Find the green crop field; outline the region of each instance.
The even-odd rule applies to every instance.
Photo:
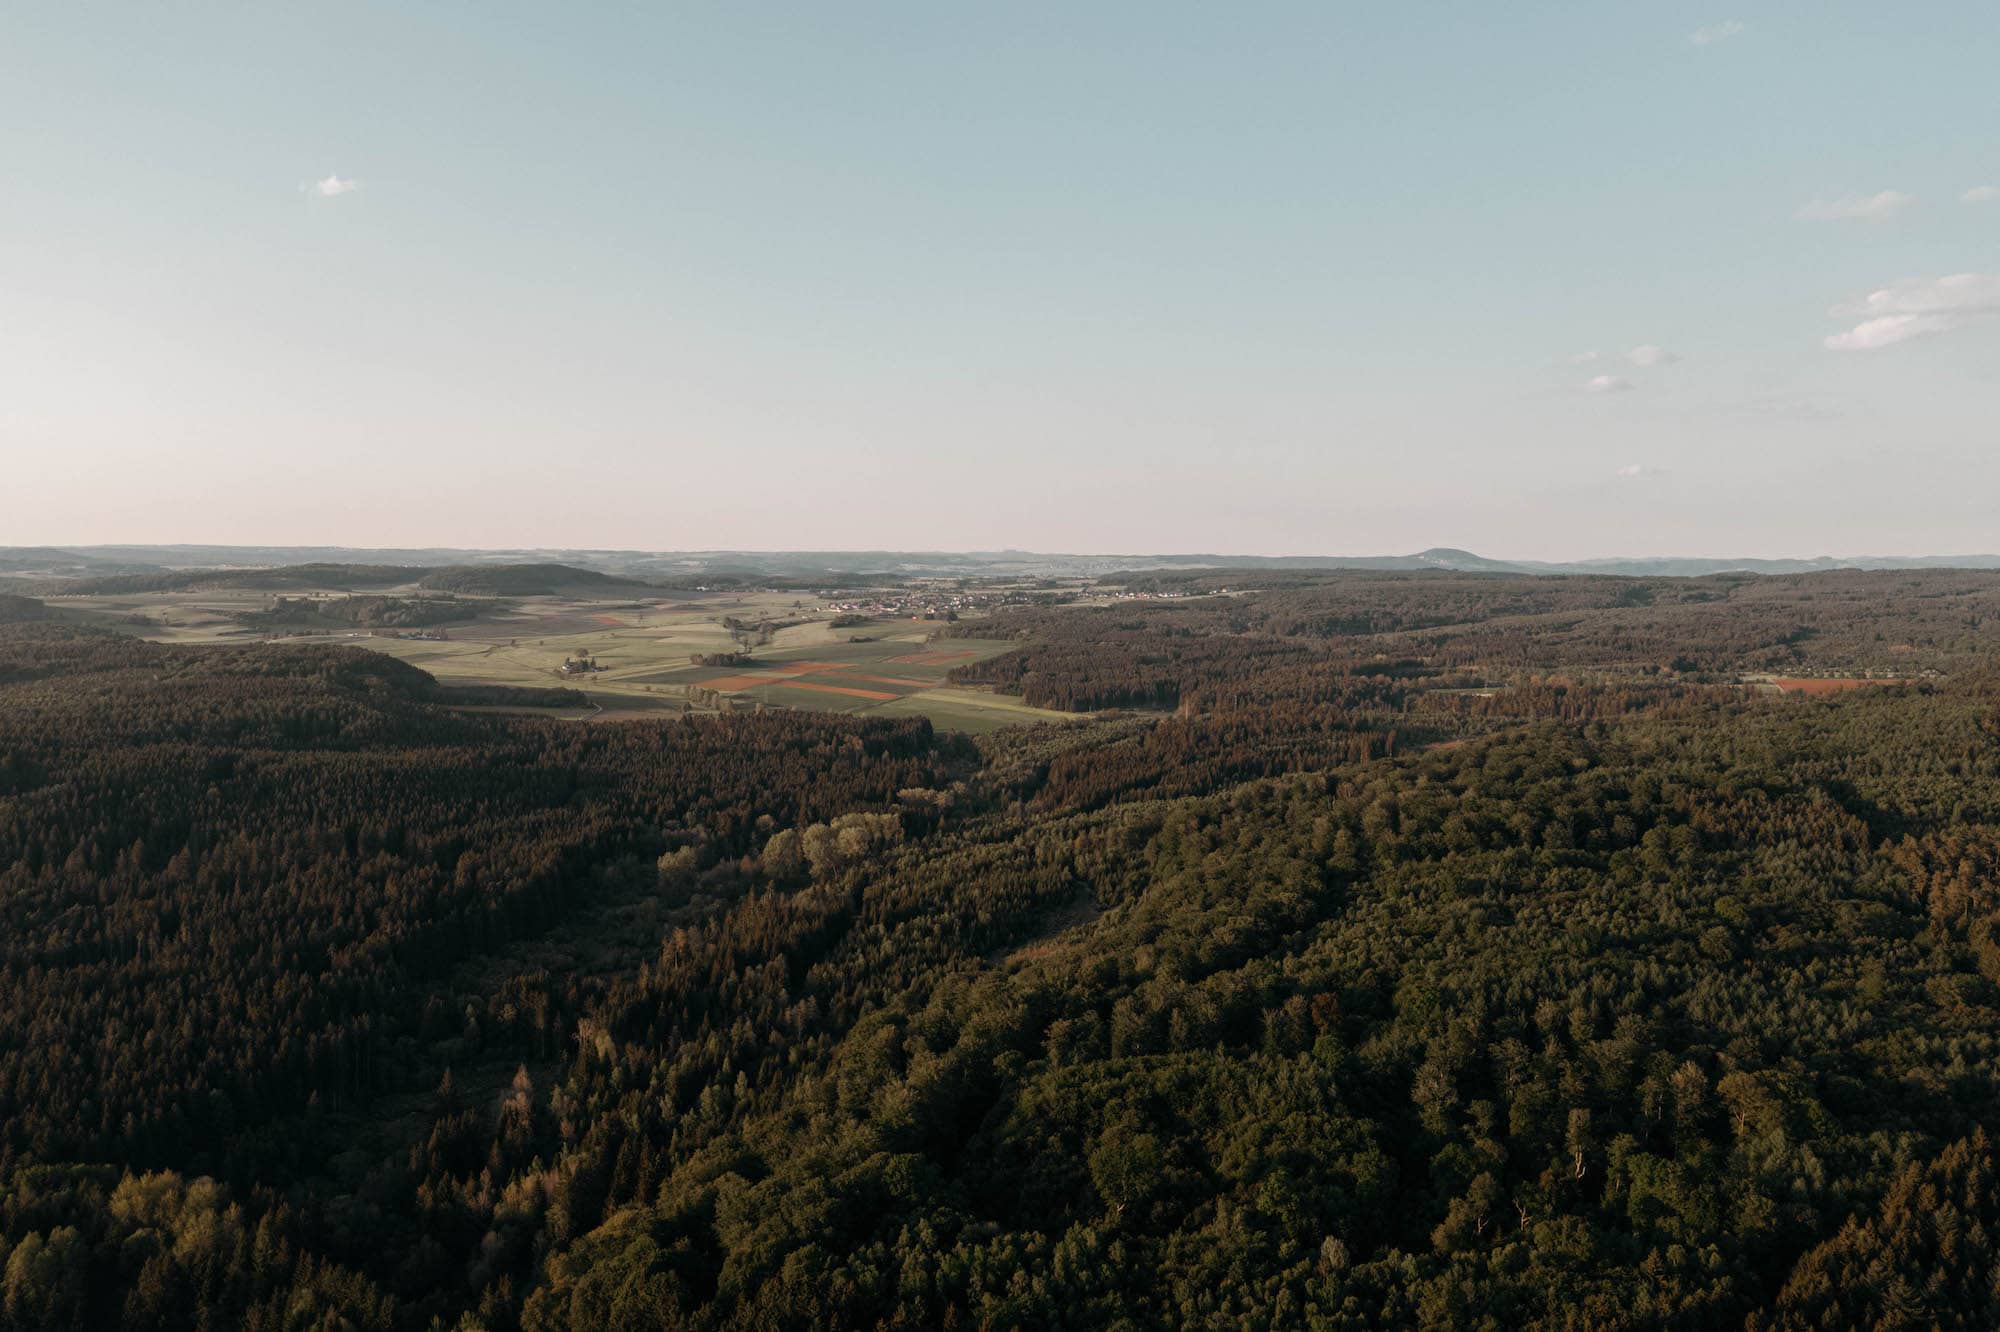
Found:
[[[931,625],[895,623],[814,635],[798,634],[752,651],[750,665],[696,666],[692,656],[738,651],[715,611],[628,613],[618,625],[599,623],[572,607],[550,608],[538,622],[531,608],[457,632],[449,642],[402,639],[372,641],[369,645],[414,663],[448,681],[526,685],[570,684],[585,691],[611,715],[663,709],[707,711],[754,706],[857,713],[880,709],[892,715],[925,715],[941,726],[983,733],[1006,725],[1073,719],[1067,714],[1029,707],[1014,699],[945,683],[952,667],[997,655],[1013,646],[1004,640],[956,639],[937,646],[926,642]],[[589,656],[599,668],[578,678],[561,674],[565,658]]]
[[[1019,699],[947,683],[952,668],[992,657],[1014,646],[1009,640],[969,638],[930,641],[936,621],[886,619],[835,629],[828,614],[797,593],[662,593],[652,598],[627,589],[609,595],[459,596],[466,617],[420,633],[343,629],[288,633],[289,641],[340,642],[398,657],[448,683],[577,688],[591,698],[592,709],[558,714],[613,719],[764,708],[928,716],[940,727],[980,732],[1026,723],[1075,720],[1073,715],[1026,706]],[[271,603],[271,593],[253,590],[205,590],[63,597],[55,603],[62,618],[109,627],[161,641],[222,644],[258,641],[268,636],[244,620]],[[745,651],[726,621],[776,626],[758,634],[747,666],[700,666],[692,658]],[[565,660],[589,657],[597,669],[565,675]],[[381,589],[389,595],[415,595],[415,587]],[[336,600],[345,593],[329,589],[309,595]]]
[[[927,691],[911,697],[881,704],[877,710],[880,715],[924,715],[939,727],[981,734],[1024,723],[1056,721],[1079,722],[1074,714],[1056,713],[1026,705],[1017,698],[982,690],[944,687]]]

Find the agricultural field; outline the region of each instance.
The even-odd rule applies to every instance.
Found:
[[[787,593],[698,600],[583,602],[554,598],[525,600],[437,639],[371,639],[367,646],[399,657],[448,682],[532,685],[566,684],[585,692],[604,717],[771,708],[929,716],[937,725],[978,733],[1025,722],[1071,719],[988,691],[949,687],[945,677],[957,663],[987,659],[1014,646],[1010,641],[973,639],[934,646],[926,641],[935,623],[890,621],[836,630],[824,618],[775,630],[769,643],[748,649],[749,664],[702,666],[693,657],[742,652],[723,619],[776,621],[811,613]],[[596,669],[577,675],[563,674],[563,662],[588,659]]]
[[[406,631],[318,625],[280,630],[286,641],[340,642],[383,652],[423,669],[445,683],[577,688],[589,696],[591,708],[556,714],[598,720],[775,708],[928,717],[941,727],[979,733],[1024,723],[1074,720],[1074,715],[1037,708],[988,690],[946,684],[952,667],[989,658],[1017,645],[1010,640],[969,638],[931,643],[937,621],[870,617],[866,623],[833,626],[834,614],[795,592],[697,593],[627,587],[611,595],[457,596],[446,602],[464,615]],[[157,641],[189,644],[254,642],[274,635],[256,622],[276,600],[266,589],[218,589],[59,597],[50,601],[61,619],[118,629]],[[322,588],[302,595],[329,608],[328,620],[349,594]],[[696,665],[695,657],[743,653],[749,662],[725,667]],[[415,586],[369,590],[400,599],[425,595]],[[731,625],[767,625],[748,646]],[[566,674],[565,663],[586,660],[594,669]]]
[[[622,643],[597,658],[607,669],[592,679],[592,685],[687,699],[692,705],[715,708],[757,706],[927,716],[943,727],[978,732],[1024,722],[1068,720],[1067,715],[1029,706],[994,692],[950,686],[945,679],[953,666],[989,658],[1015,645],[1008,640],[954,639],[942,646],[927,644],[920,627],[886,629],[877,625],[848,637],[840,634],[818,641],[759,650],[748,665],[700,666],[689,664],[631,667],[621,665],[628,648]]]

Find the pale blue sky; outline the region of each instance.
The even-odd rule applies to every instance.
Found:
[[[1372,553],[1451,543],[1497,556],[1959,552],[2000,549],[2000,14],[1992,3],[1447,4],[925,4],[10,5],[0,49],[0,544],[171,541],[743,548],[917,548]]]

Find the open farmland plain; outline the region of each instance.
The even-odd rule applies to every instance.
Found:
[[[549,595],[436,597],[427,604],[461,612],[414,629],[361,628],[334,622],[348,591],[330,588],[287,593],[292,607],[325,605],[326,616],[299,615],[304,624],[261,628],[257,618],[277,601],[268,590],[234,588],[65,596],[50,601],[60,618],[178,644],[243,643],[281,635],[286,641],[338,641],[395,656],[450,684],[577,688],[592,706],[556,715],[600,720],[775,708],[928,717],[942,727],[980,733],[1024,722],[1075,720],[1074,715],[1038,708],[989,690],[946,684],[953,667],[990,658],[1018,644],[1008,640],[971,638],[931,642],[939,621],[875,616],[859,626],[795,592],[680,592],[631,586],[610,594],[564,590]],[[371,595],[408,599],[427,595],[416,586],[369,589]],[[699,666],[697,657],[737,654],[748,660],[728,666]],[[595,669],[565,673],[565,662],[588,659]],[[759,626],[745,647],[744,625]]]
[[[924,715],[941,725],[978,732],[1021,722],[1067,719],[1065,714],[1028,706],[1017,698],[947,684],[953,666],[998,655],[1016,644],[1000,639],[954,639],[944,651],[930,651],[919,624],[909,628],[877,627],[856,635],[759,651],[750,664],[714,667],[682,664],[658,668],[623,669],[609,656],[599,659],[610,668],[599,677],[608,685],[656,691],[708,706],[740,706],[744,703],[848,712],[880,711],[890,715]]]
[[[530,606],[452,633],[448,640],[375,639],[368,645],[410,662],[449,682],[543,685],[562,682],[584,691],[607,718],[655,713],[733,711],[760,707],[927,716],[939,725],[976,732],[1024,722],[1074,720],[1066,714],[1030,706],[994,692],[946,685],[951,666],[996,655],[1015,645],[1003,640],[954,640],[951,662],[925,651],[926,625],[873,625],[861,630],[829,631],[823,623],[801,626],[805,635],[781,630],[775,642],[750,650],[748,663],[704,667],[692,658],[739,651],[714,610],[687,606],[581,617],[566,608]],[[563,661],[588,657],[597,669],[576,677],[562,674]]]

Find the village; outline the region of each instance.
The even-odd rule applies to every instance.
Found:
[[[813,608],[818,613],[951,621],[966,613],[985,613],[1001,606],[1031,604],[1048,599],[1048,592],[1034,593],[1019,590],[912,589],[834,596]]]

